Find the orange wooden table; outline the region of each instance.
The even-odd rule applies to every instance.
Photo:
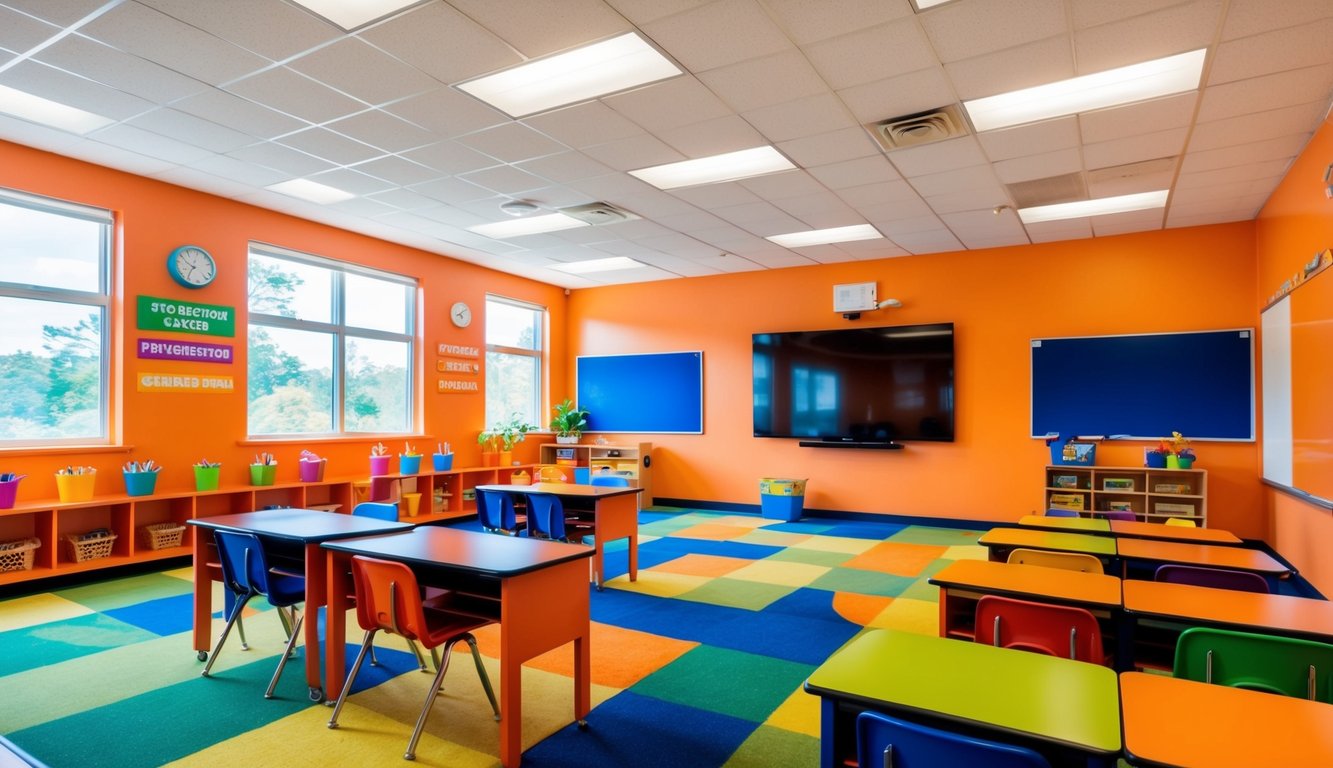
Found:
[[[1121,580],[1113,576],[1026,565],[974,560],[960,560],[952,563],[929,579],[929,583],[940,586],[939,605],[940,633],[942,637],[973,639],[976,604],[980,597],[990,594],[1042,602],[1087,608],[1106,623],[1111,622],[1112,614],[1121,605]]]
[[[1333,705],[1289,697],[1136,672],[1120,674],[1120,692],[1125,753],[1135,765],[1177,768],[1253,768],[1257,766],[1281,766],[1285,768],[1325,768],[1333,764]]]
[[[1256,572],[1269,577],[1283,577],[1290,574],[1291,570],[1262,551],[1240,547],[1166,541],[1150,539],[1124,538],[1117,540],[1119,554],[1127,567],[1131,560],[1164,563],[1177,563],[1207,567],[1226,568]]]
[[[1067,531],[1092,534],[1109,534],[1111,530],[1109,521],[1103,518],[1073,517],[1055,517],[1040,515],[1024,515],[1018,520],[1019,527],[1061,531]]]
[[[1123,605],[1128,616],[1180,621],[1191,626],[1203,625],[1243,631],[1263,632],[1333,643],[1333,602],[1292,596],[1255,593],[1190,585],[1132,580],[1123,582]]]
[[[1149,523],[1114,520],[1110,522],[1110,529],[1113,534],[1124,537],[1155,539],[1184,542],[1225,545],[1242,545],[1242,541],[1229,531],[1212,528],[1198,528]]]
[[[351,593],[350,558],[359,554],[402,562],[412,568],[422,585],[449,588],[479,599],[475,603],[490,604],[501,627],[500,669],[500,763],[507,768],[520,765],[522,749],[521,669],[523,662],[572,641],[574,657],[574,716],[581,727],[591,707],[590,666],[590,605],[587,558],[592,557],[592,549],[580,545],[427,526],[404,533],[325,543],[328,604],[326,644],[328,698],[336,699],[344,685],[346,618]]]

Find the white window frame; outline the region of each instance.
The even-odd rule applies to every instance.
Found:
[[[546,340],[549,313],[547,307],[535,303],[488,293],[485,297],[486,315],[486,322],[489,322],[489,307],[491,303],[500,303],[535,312],[539,320],[535,335],[535,349],[531,350],[486,342],[484,352],[534,358],[536,362],[537,379],[534,383],[534,390],[532,397],[535,421],[534,425],[540,430],[545,430],[543,416],[547,411],[544,400],[547,376],[546,363]],[[488,412],[490,394],[487,390],[483,411]],[[499,418],[506,418],[509,414],[502,414]]]

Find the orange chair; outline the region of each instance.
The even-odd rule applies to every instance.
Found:
[[[1087,609],[1026,601],[986,594],[978,601],[976,617],[976,642],[988,642],[994,646],[1028,651],[1102,665],[1105,658],[1100,627],[1095,617]]]
[[[1058,551],[1052,551],[1018,548],[1011,551],[1006,563],[1031,565],[1099,574],[1104,574],[1103,563],[1094,556],[1088,554]]]
[[[423,606],[420,587],[412,570],[402,563],[357,555],[352,558],[352,572],[356,595],[356,611],[359,624],[366,632],[362,645],[336,703],[327,727],[338,728],[337,720],[363,662],[373,644],[375,633],[385,631],[415,641],[429,649],[444,648],[437,673],[417,721],[404,758],[412,761],[425,723],[448,668],[452,647],[462,640],[469,645],[480,678],[497,720],[500,716],[499,708],[472,631],[493,623],[494,619],[450,611],[446,602]]]

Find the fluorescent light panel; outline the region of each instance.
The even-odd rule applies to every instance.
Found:
[[[573,262],[548,266],[551,269],[573,274],[584,274],[631,269],[648,266],[643,263],[624,256]]]
[[[336,203],[352,199],[357,195],[336,188],[305,179],[294,179],[266,186],[267,189],[311,202],[322,204]]]
[[[387,18],[413,6],[424,4],[430,0],[293,0],[293,2],[339,27],[348,33],[375,22]]]
[[[793,169],[797,166],[771,146],[761,146],[729,153],[629,171],[634,176],[663,190],[743,179]]]
[[[1150,192],[1133,194],[1114,197],[1064,203],[1018,209],[1017,213],[1024,224],[1103,215],[1165,207],[1168,195],[1168,189]]]
[[[790,248],[795,248],[814,245],[882,238],[882,234],[871,225],[867,224],[784,234],[765,238],[779,245]]]
[[[519,118],[562,106],[590,100],[605,95],[681,75],[682,71],[635,32],[529,62],[458,85],[460,89],[515,118]]]
[[[4,86],[0,86],[0,112],[31,121],[81,135],[113,123],[112,119],[25,92]]]
[[[1048,84],[963,102],[976,131],[985,131],[1146,100],[1196,89],[1199,85],[1206,49],[1199,50]]]
[[[589,223],[558,213],[521,218],[468,227],[468,230],[477,234],[497,239],[503,239],[533,234],[537,234],[581,227],[590,226]]]

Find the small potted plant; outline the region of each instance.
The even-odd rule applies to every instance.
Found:
[[[1165,440],[1161,440],[1156,447],[1149,448],[1145,449],[1145,467],[1150,468],[1165,468],[1167,465],[1167,457],[1172,454],[1170,447]]]
[[[573,444],[578,442],[583,431],[587,426],[588,411],[575,406],[570,399],[566,399],[554,407],[555,414],[550,423],[550,428],[556,435],[556,442],[562,444]]]
[[[1192,467],[1195,456],[1189,440],[1179,432],[1173,431],[1169,442],[1172,455],[1167,458],[1167,467],[1172,468],[1188,469]]]
[[[498,422],[479,434],[478,442],[483,446],[483,465],[492,466],[496,465],[505,466],[512,464],[512,452],[515,444],[523,441],[527,433],[535,428],[524,420],[516,411],[506,421]]]

